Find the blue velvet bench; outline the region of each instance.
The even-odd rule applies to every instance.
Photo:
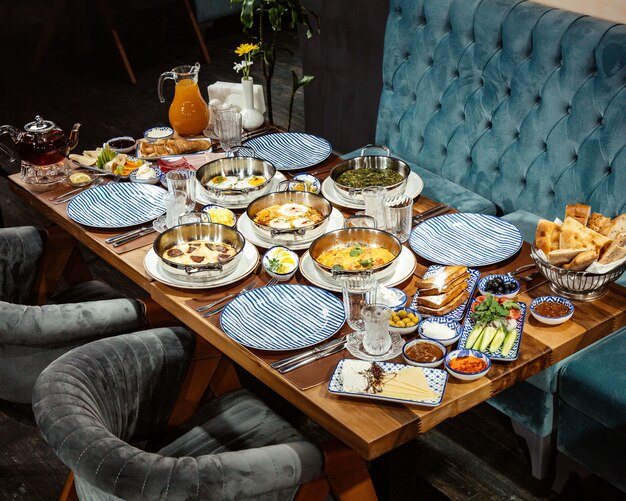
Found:
[[[626,446],[626,371],[624,371],[624,359],[626,355],[626,331],[621,333],[599,341],[589,348],[582,354],[564,365],[559,374],[557,446],[557,476],[554,486],[555,490],[560,491],[572,470],[585,474],[591,472],[596,473],[626,493],[626,457],[624,453]]]
[[[533,241],[538,218],[562,218],[567,203],[586,203],[610,218],[626,210],[626,26],[519,0],[391,0],[385,35],[382,90],[377,121],[376,143],[389,146],[394,156],[404,159],[424,179],[424,195],[464,211],[499,215],[518,226],[527,242]],[[489,400],[491,404],[512,418],[516,432],[525,437],[531,450],[532,473],[539,478],[546,476],[554,443],[556,375],[562,364],[558,364]],[[619,282],[626,286],[626,275]]]

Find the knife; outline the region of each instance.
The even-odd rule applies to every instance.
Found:
[[[151,228],[151,226],[146,226],[144,227],[138,228],[118,235],[108,238],[104,241],[107,244],[111,244],[114,242],[136,234]]]
[[[449,211],[451,209],[446,206],[439,206],[424,212],[418,215],[413,218],[412,222],[414,226],[423,222],[428,219],[441,215]]]
[[[279,372],[283,374],[289,372],[313,362],[339,352],[345,349],[346,342],[344,337],[343,342],[333,347],[328,348],[310,356],[299,361],[283,367],[279,369]]]
[[[345,337],[341,337],[341,338],[333,340],[329,342],[308,350],[302,353],[298,354],[279,360],[272,362],[269,366],[275,369],[279,369],[290,364],[311,356],[328,349],[333,348],[345,342]]]
[[[115,241],[112,245],[114,247],[118,247],[139,238],[145,235],[147,235],[156,231],[154,228],[148,228],[141,231],[139,232],[126,237],[126,238]]]

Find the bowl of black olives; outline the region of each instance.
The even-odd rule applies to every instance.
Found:
[[[494,296],[510,299],[514,298],[519,292],[521,283],[511,276],[504,274],[495,274],[493,275],[489,275],[482,278],[478,281],[478,289],[482,295],[491,294]]]

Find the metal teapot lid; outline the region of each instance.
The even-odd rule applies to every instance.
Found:
[[[34,121],[28,123],[24,126],[24,130],[28,132],[39,133],[44,133],[49,131],[55,128],[56,124],[52,121],[44,120],[41,116],[37,115]]]

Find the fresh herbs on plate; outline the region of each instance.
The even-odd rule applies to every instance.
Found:
[[[494,353],[501,349],[502,356],[507,357],[514,344],[518,334],[517,329],[517,323],[521,316],[520,305],[517,301],[503,298],[499,299],[490,294],[484,296],[478,296],[472,306],[470,317],[475,323],[473,328],[465,343],[465,348],[478,350],[484,352]]]

